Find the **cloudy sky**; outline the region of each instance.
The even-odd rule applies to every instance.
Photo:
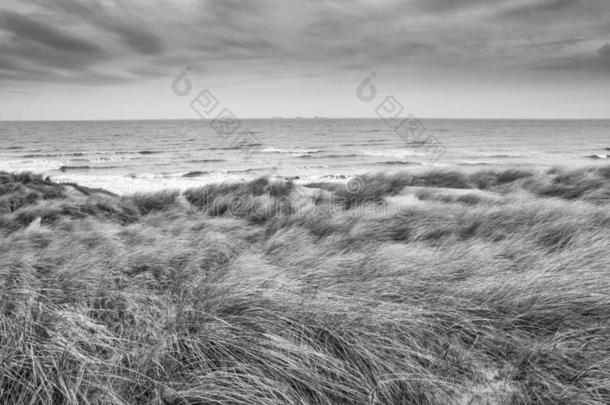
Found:
[[[0,7],[0,119],[140,119],[197,118],[189,103],[202,89],[209,89],[222,105],[241,117],[309,116],[350,117],[374,116],[375,102],[365,103],[356,97],[356,87],[374,71],[373,83],[381,96],[394,95],[410,113],[420,117],[453,117],[610,118],[610,0],[198,0],[32,0],[24,1],[2,0]],[[188,66],[187,77],[194,89],[182,97],[171,91],[172,82]]]

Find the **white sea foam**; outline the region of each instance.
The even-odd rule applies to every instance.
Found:
[[[317,153],[321,151],[318,149],[289,149],[270,147],[266,147],[268,148],[261,149],[260,152],[265,153],[271,153],[288,154],[296,156],[299,155],[304,155],[308,154]]]
[[[251,149],[236,147],[232,139],[220,137],[208,126],[194,121],[108,122],[103,121],[83,123],[18,123],[0,122],[0,170],[13,172],[30,171],[121,193],[169,188],[186,188],[211,182],[248,180],[265,175],[293,178],[297,180],[339,178],[366,172],[407,170],[416,171],[432,168],[460,166],[474,171],[484,167],[501,167],[517,163],[521,166],[534,167],[593,165],[605,165],[608,161],[607,141],[610,137],[610,121],[559,121],[555,122],[451,120],[426,120],[427,133],[435,136],[447,152],[437,160],[426,147],[405,147],[397,137],[388,138],[385,124],[380,120],[249,120],[256,139],[250,143],[259,145]],[[364,124],[371,132],[361,133]],[[189,173],[198,173],[190,177],[183,177]]]
[[[44,173],[57,170],[63,165],[67,164],[67,161],[42,159],[20,159],[16,160],[0,160],[0,171],[17,172],[29,171],[39,173]]]
[[[425,152],[421,151],[417,151],[413,149],[414,150],[403,151],[405,150],[363,150],[359,153],[365,156],[378,157],[388,157],[400,159],[404,159],[409,157],[420,156],[426,156]]]

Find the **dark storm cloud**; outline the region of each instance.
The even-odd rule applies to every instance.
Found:
[[[67,29],[55,27],[31,16],[3,10],[0,14],[0,28],[6,33],[4,41],[0,41],[0,52],[3,56],[4,62],[0,64],[0,78],[19,81],[55,82],[72,78],[78,83],[100,83],[100,74],[89,70],[89,66],[106,59],[110,56],[100,47],[96,43],[80,38],[74,33]]]
[[[519,4],[509,8],[499,14],[500,17],[514,18],[527,17],[531,16],[558,12],[576,5],[583,0],[539,0],[524,4]]]
[[[157,67],[145,66],[139,66],[135,67],[129,68],[127,70],[129,73],[138,77],[150,77],[152,78],[165,76],[167,72],[163,69]]]
[[[147,55],[161,55],[164,48],[162,42],[156,34],[150,33],[143,23],[130,16],[129,11],[111,7],[116,16],[108,14],[101,2],[80,2],[69,0],[58,0],[54,2],[43,2],[40,8],[33,8],[33,12],[26,13],[9,10],[0,11],[0,34],[5,31],[5,37],[0,36],[0,51],[10,63],[0,63],[1,74],[0,80],[27,81],[100,85],[123,83],[142,78],[164,75],[159,71],[153,76],[150,71],[125,69],[123,73],[118,72],[100,71],[108,69],[92,68],[99,63],[110,63],[128,56],[108,39],[114,36],[130,50]]]
[[[18,40],[4,44],[0,44],[0,52],[11,57],[16,64],[33,64],[38,66],[53,67],[67,69],[78,69],[89,66],[98,61],[105,59],[107,55],[103,53],[93,54],[76,52],[72,49],[61,48],[53,48],[36,43],[25,42]]]
[[[111,34],[117,35],[126,46],[135,51],[146,54],[158,54],[162,52],[164,48],[163,42],[160,37],[152,32],[146,27],[145,22],[140,20],[136,14],[135,17],[129,7],[125,7],[122,3],[118,2],[109,7],[106,3],[96,1],[62,0],[40,2],[41,6],[53,11],[73,16]]]
[[[436,12],[453,12],[457,10],[462,10],[491,4],[494,5],[508,1],[506,0],[416,0],[416,6],[424,10]]]
[[[243,23],[245,19],[256,20],[264,14],[271,10],[276,3],[267,0],[257,1],[227,0],[221,1],[204,1],[199,3],[207,21],[217,21],[225,23],[233,22],[235,24]]]
[[[123,43],[135,51],[145,54],[160,54],[164,51],[164,46],[161,39],[157,36],[145,29],[129,25],[124,23],[115,22],[107,25],[99,25],[107,28],[121,37]]]
[[[415,5],[422,10],[438,13],[452,13],[476,10],[483,11],[487,11],[502,17],[520,17],[538,13],[553,12],[567,8],[583,1],[598,1],[596,0],[526,0],[522,1],[510,0],[415,0]]]
[[[12,63],[8,66],[4,66],[0,58],[0,81],[10,81],[21,82],[25,81],[29,82],[59,84],[76,84],[98,86],[117,84],[129,82],[133,77],[105,72],[101,72],[87,68],[69,71],[48,66],[41,66],[29,65],[21,63]]]
[[[597,52],[591,51],[586,53],[548,60],[537,63],[532,67],[535,69],[553,71],[566,71],[576,73],[580,73],[584,72],[610,74],[610,44],[607,43],[596,51]]]
[[[0,28],[12,33],[20,41],[31,41],[49,46],[60,51],[94,55],[102,53],[101,49],[95,44],[77,37],[55,27],[49,26],[42,22],[22,14],[8,11],[4,11],[0,13]]]
[[[576,45],[583,42],[587,41],[589,39],[576,37],[574,38],[567,38],[559,40],[540,42],[536,42],[515,46],[518,48],[545,49],[549,49],[554,50],[559,49],[570,46]]]
[[[577,56],[555,60],[540,64],[539,70],[552,70],[583,73],[581,72],[601,73],[610,74],[610,58],[606,58],[586,56],[579,57]]]
[[[41,82],[55,84],[72,84],[94,86],[101,86],[122,84],[131,82],[132,78],[130,77],[108,73],[89,70],[85,70],[74,74],[64,75],[53,72],[50,75],[48,71],[44,71],[44,75],[40,74],[29,74],[14,78],[17,80],[27,80],[35,82]]]
[[[420,55],[429,54],[433,54],[438,52],[435,46],[429,43],[417,41],[399,41],[399,42],[385,50],[382,52],[389,58],[393,58],[405,56]]]
[[[267,0],[254,1],[226,0],[224,1],[205,1],[197,3],[195,10],[196,12],[193,23],[186,30],[185,44],[196,51],[202,51],[199,55],[195,51],[192,57],[210,61],[248,59],[275,58],[284,54],[281,42],[282,33],[275,25],[281,16],[276,15],[278,2]]]
[[[271,75],[289,69],[295,77],[311,74],[311,70],[339,73],[372,66],[389,67],[399,70],[413,68],[438,69],[454,75],[456,66],[471,72],[495,72],[498,66],[526,71],[532,69],[558,70],[561,65],[582,73],[603,71],[607,51],[592,52],[610,39],[606,21],[610,18],[610,2],[606,0],[424,0],[372,2],[367,0],[321,0],[298,2],[223,0],[165,2],[158,0],[37,0],[27,3],[9,1],[0,7],[0,54],[0,67],[6,77],[31,77],[18,72],[45,67],[54,73],[48,73],[49,81],[73,77],[79,83],[89,76],[94,83],[133,81],[173,75],[188,64],[201,71],[226,75],[245,75],[251,72],[255,63],[262,62]]]
[[[207,37],[199,43],[193,44],[193,49],[205,52],[202,58],[209,61],[216,60],[225,60],[244,59],[263,58],[277,56],[281,53],[281,48],[274,44],[270,40],[255,34],[248,36],[241,33],[237,35],[211,35]]]
[[[0,69],[9,70],[16,70],[19,68],[11,58],[7,57],[5,53],[3,51],[3,53],[0,57]]]

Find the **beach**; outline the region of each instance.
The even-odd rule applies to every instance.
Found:
[[[3,0],[0,4],[0,396],[1,405],[610,405],[610,2],[606,0],[462,0],[355,1],[181,0]]]
[[[411,133],[396,131],[379,119],[271,119],[243,121],[244,135],[221,136],[206,120],[0,123],[0,234],[3,338],[2,401],[146,403],[163,404],[210,403],[276,404],[295,403],[430,404],[549,403],[607,404],[610,375],[607,363],[609,322],[610,168],[607,163],[610,120],[417,120]]]

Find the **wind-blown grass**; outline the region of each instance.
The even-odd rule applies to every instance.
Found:
[[[406,173],[361,176],[349,184],[316,184],[309,188],[264,178],[248,183],[212,185],[193,190],[118,197],[71,185],[60,185],[36,175],[0,173],[0,207],[0,242],[0,403],[30,404],[69,403],[116,404],[533,404],[606,404],[610,402],[610,167],[569,171],[557,169],[542,173],[513,171],[464,174],[457,172]]]

